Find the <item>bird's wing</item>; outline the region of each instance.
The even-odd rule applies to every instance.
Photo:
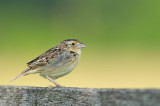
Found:
[[[39,66],[43,66],[48,64],[48,63],[62,52],[62,49],[58,47],[53,47],[55,48],[52,48],[48,50],[44,53],[39,56],[31,61],[27,63],[28,67],[32,68],[33,69]]]

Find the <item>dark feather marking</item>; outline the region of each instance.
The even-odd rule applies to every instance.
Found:
[[[49,63],[50,61],[50,59],[52,59],[56,57],[56,55],[60,54],[61,51],[62,53],[63,47],[65,45],[60,44],[48,50],[42,54],[40,56],[29,62],[26,64],[31,68],[35,68],[37,66],[41,66]]]
[[[61,42],[72,41],[77,41],[82,44],[83,44],[83,43],[76,39],[67,39]]]
[[[29,65],[34,62],[38,60],[40,57],[38,57],[36,58],[31,61],[27,63]]]

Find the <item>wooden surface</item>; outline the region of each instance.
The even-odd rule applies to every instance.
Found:
[[[156,89],[102,89],[82,88],[67,88],[69,87],[57,88],[37,87],[32,87],[12,86],[0,86],[0,106],[160,106],[160,90]]]

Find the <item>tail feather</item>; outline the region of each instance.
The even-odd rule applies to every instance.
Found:
[[[27,73],[26,72],[31,69],[29,68],[28,68],[19,75],[12,80],[8,82],[13,82],[14,81],[22,76],[26,75]]]

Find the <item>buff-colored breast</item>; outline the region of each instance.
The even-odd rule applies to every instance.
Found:
[[[40,74],[41,76],[46,77],[46,75],[53,79],[56,79],[65,75],[71,72],[77,65],[80,59],[81,52],[79,51],[80,52],[76,53],[76,55],[71,54],[70,52],[66,52],[62,53],[62,54],[52,61],[50,61],[52,62],[41,69],[42,71]]]

